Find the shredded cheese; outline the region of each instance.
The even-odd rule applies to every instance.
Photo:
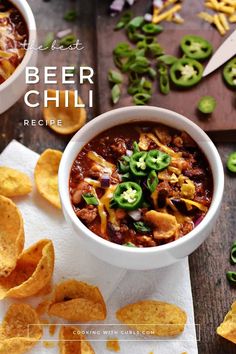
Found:
[[[208,13],[206,12],[202,12],[198,14],[198,17],[206,21],[206,22],[213,23],[214,21],[214,17]]]
[[[117,186],[118,185],[111,185],[106,191],[104,195],[102,197],[100,201],[100,202],[106,209],[109,215],[109,219],[113,225],[114,224],[117,225],[118,223],[116,218],[116,214],[114,210],[115,209],[110,208],[110,202],[113,197],[114,192]]]
[[[103,167],[108,169],[109,170],[113,171],[116,168],[115,165],[107,161],[101,156],[97,154],[97,153],[93,151],[89,151],[87,155],[88,157],[89,158]]]
[[[161,143],[158,138],[151,133],[146,133],[147,137],[151,140],[165,152],[171,156],[176,158],[181,156],[182,155],[181,153],[177,153],[173,150],[167,146]],[[156,130],[155,131],[156,133]]]
[[[176,5],[169,10],[167,10],[167,11],[160,14],[156,16],[153,16],[153,18],[152,22],[156,24],[159,23],[167,18],[171,15],[175,13],[176,12],[180,11],[182,7],[179,3],[178,5]]]
[[[201,210],[201,211],[206,212],[208,211],[208,208],[202,204],[188,199],[182,198],[180,199],[185,202],[187,207],[190,206],[194,206]]]
[[[220,15],[214,15],[214,23],[216,26],[218,30],[221,35],[224,35],[226,32],[222,24],[221,23],[219,16]]]
[[[221,23],[226,31],[229,31],[230,29],[229,24],[226,17],[224,13],[220,13],[219,16],[219,20],[220,18]]]

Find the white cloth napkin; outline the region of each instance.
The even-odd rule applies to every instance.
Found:
[[[104,324],[82,326],[86,330],[97,329],[97,333],[91,333],[87,336],[91,341],[92,346],[97,354],[108,354],[105,341],[108,337],[106,330],[119,331],[110,333],[110,337],[118,337],[120,342],[121,354],[148,354],[152,352],[156,354],[181,354],[185,352],[192,354],[198,354],[193,308],[188,259],[183,260],[173,266],[161,270],[143,271],[128,271],[111,266],[95,258],[81,246],[75,234],[66,223],[61,212],[52,206],[38,194],[35,188],[29,196],[13,199],[23,214],[26,240],[25,248],[43,238],[50,238],[54,244],[56,258],[54,276],[54,283],[71,277],[97,285],[103,294],[107,304],[108,316]],[[142,299],[157,299],[178,305],[186,311],[188,318],[188,324],[183,334],[176,339],[156,339],[131,335],[126,333],[127,327],[119,325],[115,317],[116,310],[125,305]],[[13,140],[0,155],[0,164],[17,169],[28,174],[33,181],[34,168],[39,155]],[[58,354],[57,339],[57,332],[53,338],[48,333],[48,328],[45,328],[44,338],[28,354]],[[0,318],[2,319],[8,307],[12,300],[2,300],[0,304]],[[55,341],[55,347],[45,349],[43,340]],[[36,306],[43,299],[36,298],[23,300]]]

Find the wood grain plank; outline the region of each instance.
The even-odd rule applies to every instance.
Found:
[[[173,110],[186,116],[196,123],[207,132],[222,131],[234,132],[236,138],[236,107],[235,92],[227,88],[224,83],[222,77],[222,71],[221,69],[201,81],[199,85],[189,90],[179,90],[173,87],[171,93],[165,97],[159,93],[156,87],[153,95],[150,105],[159,106]],[[107,80],[107,73],[109,69],[114,67],[112,56],[112,50],[119,41],[128,41],[123,31],[113,31],[117,18],[110,17],[107,11],[109,1],[105,1],[98,7],[99,15],[96,22],[99,29],[98,38],[98,66],[99,74],[100,100],[100,111],[107,111],[113,107],[110,100],[110,91],[109,84]],[[214,28],[197,17],[197,13],[204,10],[203,0],[198,1],[188,1],[184,2],[182,13],[185,20],[185,25],[179,25],[168,23],[164,23],[164,30],[158,37],[160,43],[168,54],[181,55],[179,48],[180,39],[186,34],[195,34],[203,36],[211,42],[216,50],[223,40]],[[211,94],[217,99],[217,107],[215,111],[209,119],[204,118],[196,112],[197,103],[202,96]],[[139,1],[131,10],[136,14],[142,15],[147,12],[150,2],[143,1]],[[119,107],[132,105],[132,98],[127,95],[125,84],[122,90],[122,97],[119,103],[114,107]],[[231,140],[230,134],[226,134],[225,138]]]

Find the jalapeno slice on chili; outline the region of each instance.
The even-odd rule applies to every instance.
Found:
[[[181,40],[180,46],[181,46],[182,51],[186,54],[188,58],[199,60],[207,59],[212,53],[213,49],[211,44],[206,40],[203,38],[199,36],[193,35],[185,35]]]
[[[223,76],[225,81],[230,87],[235,88],[236,88],[236,57],[235,57],[226,64],[223,71]]]
[[[182,58],[178,60],[171,66],[170,71],[170,76],[172,81],[176,86],[184,88],[187,88],[195,85],[201,80],[203,72],[203,66],[197,61],[193,59],[187,58]]]
[[[137,209],[140,205],[142,201],[142,188],[138,184],[134,182],[128,181],[129,182],[124,182],[118,185],[114,193],[113,200],[116,205],[120,208],[127,210],[133,210]]]
[[[147,168],[146,161],[147,153],[145,152],[135,152],[130,158],[130,169],[135,176],[146,176],[147,172],[146,173]]]
[[[236,173],[236,152],[234,152],[230,154],[227,160],[227,168],[228,168],[230,172]]]
[[[149,168],[157,171],[162,170],[167,167],[170,163],[171,162],[171,158],[169,155],[158,150],[150,150],[147,155],[146,163]]]

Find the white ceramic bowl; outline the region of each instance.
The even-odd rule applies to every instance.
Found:
[[[4,82],[0,86],[0,114],[4,112],[9,108],[23,95],[25,91],[27,86],[25,82],[25,70],[26,66],[35,66],[37,59],[37,50],[28,49],[22,61],[11,76]],[[13,5],[20,11],[26,22],[28,28],[29,34],[29,42],[31,46],[36,47],[37,43],[36,23],[31,9],[26,0],[10,0]]]
[[[64,152],[59,169],[59,190],[63,209],[66,220],[71,224],[77,235],[78,239],[90,252],[99,258],[111,264],[129,269],[139,269],[141,270],[159,268],[170,265],[189,255],[198,248],[211,232],[219,213],[224,187],[224,172],[221,160],[216,148],[207,135],[198,126],[188,119],[183,116],[172,111],[160,108],[147,106],[140,107],[128,107],[110,111],[99,116],[84,126],[81,130],[76,133],[67,146]],[[121,124],[140,121],[147,121],[161,123],[188,133],[198,144],[209,161],[213,176],[214,185],[213,198],[211,205],[207,214],[201,223],[189,233],[180,239],[165,245],[151,248],[135,248],[125,247],[105,240],[90,231],[76,216],[72,208],[69,192],[69,178],[72,165],[77,155],[83,146],[98,134],[109,128]]]

